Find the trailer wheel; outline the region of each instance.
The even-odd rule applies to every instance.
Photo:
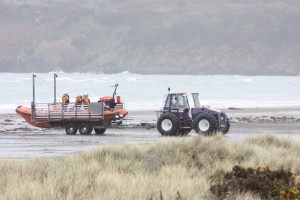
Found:
[[[87,135],[91,133],[93,129],[92,128],[89,124],[83,123],[84,124],[80,124],[79,127],[79,131],[81,135]]]
[[[105,133],[106,129],[107,128],[94,128],[94,130],[97,135],[101,135]]]
[[[69,123],[65,126],[65,130],[66,134],[71,135],[75,135],[76,134],[78,129],[77,126],[73,123]]]
[[[179,131],[180,122],[177,116],[171,113],[165,113],[161,115],[157,122],[157,128],[161,135],[166,136],[177,136],[179,132],[178,129]]]
[[[216,119],[210,114],[206,113],[202,113],[198,115],[194,121],[193,126],[193,127],[196,132],[197,133],[201,133],[208,136],[211,135],[212,135],[217,132],[218,128],[218,123]]]

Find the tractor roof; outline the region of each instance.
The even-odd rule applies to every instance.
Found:
[[[171,95],[186,95],[186,93],[168,93]]]

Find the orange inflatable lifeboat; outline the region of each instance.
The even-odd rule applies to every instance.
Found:
[[[48,122],[44,120],[45,121],[36,121],[32,120],[32,113],[31,108],[30,108],[23,106],[18,106],[16,109],[16,113],[26,120],[26,122],[27,122],[33,126],[43,128],[52,128],[51,124]]]
[[[107,120],[111,120],[113,123],[116,122],[120,124],[122,119],[128,114],[128,111],[124,109],[124,103],[121,102],[121,98],[120,96],[116,96],[116,100],[113,96],[106,96],[99,98],[99,102],[104,102],[104,111],[105,119]]]
[[[120,124],[122,123],[122,119],[128,114],[127,110],[124,109],[124,104],[125,103],[121,102],[121,96],[116,96],[116,92],[118,85],[118,83],[111,87],[115,87],[115,89],[113,93],[113,96],[104,96],[100,98],[98,102],[104,102],[104,111],[105,119],[113,121],[111,122]]]
[[[26,120],[30,124],[37,127],[44,128],[65,128],[66,133],[70,135],[76,134],[78,130],[82,135],[90,134],[94,130],[96,134],[102,134],[107,130],[105,129],[113,123],[121,124],[124,117],[129,113],[124,109],[124,105],[121,101],[120,96],[117,96],[115,101],[116,90],[119,84],[114,84],[115,89],[112,97],[107,96],[102,98],[97,102],[79,103],[56,103],[56,101],[53,103],[35,103],[35,91],[34,82],[36,75],[34,74],[32,75],[33,81],[33,100],[31,104],[31,107],[19,106],[16,109],[16,113]],[[55,95],[54,99],[56,99],[56,79],[57,75],[54,73],[54,81]]]
[[[89,112],[90,111],[85,110],[79,111],[78,110],[76,114],[74,111],[63,112],[63,114],[60,113],[62,113],[60,109],[54,107],[50,109],[52,110],[42,109],[36,109],[35,111],[35,115],[42,116],[44,116],[44,118],[40,117],[38,120],[34,119],[33,121],[32,110],[33,109],[23,106],[18,106],[16,109],[16,113],[26,120],[28,123],[34,126],[42,128],[53,128],[53,121],[49,120],[50,113],[59,113],[60,115],[56,114],[56,116],[60,116],[61,119],[64,119],[64,117],[69,116],[68,121],[73,121],[77,123],[81,121],[88,121],[90,117]],[[116,104],[114,108],[108,108],[105,106],[103,111],[104,115],[104,119],[102,123],[108,125],[112,123],[121,124],[124,117],[128,115],[128,111],[123,108],[123,104]],[[54,119],[54,120],[58,121],[60,119]],[[83,116],[81,117],[77,118],[79,117],[77,116]]]

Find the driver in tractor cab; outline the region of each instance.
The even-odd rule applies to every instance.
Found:
[[[68,104],[69,102],[69,97],[68,92],[65,92],[62,97],[62,103],[64,104]]]
[[[176,109],[176,108],[177,104],[176,106],[177,98],[176,96],[173,96],[171,102],[171,109]]]
[[[89,104],[90,103],[90,99],[88,98],[88,94],[85,94],[83,97],[83,103],[85,104]]]

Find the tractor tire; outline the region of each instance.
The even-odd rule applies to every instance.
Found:
[[[199,133],[203,134],[207,136],[210,136],[214,134],[218,131],[218,121],[210,114],[206,113],[202,113],[198,115],[194,121],[193,126],[194,130],[199,134]]]
[[[65,131],[67,135],[75,135],[76,134],[78,129],[76,125],[73,123],[68,123],[65,127]]]
[[[93,129],[92,128],[89,124],[85,123],[81,124],[80,124],[78,129],[79,129],[80,134],[83,135],[87,135],[91,133]]]
[[[99,135],[103,135],[105,133],[106,129],[107,128],[94,128],[95,134]]]
[[[157,122],[157,128],[161,135],[166,136],[178,136],[180,124],[180,122],[177,116],[171,113],[163,113],[159,118]]]
[[[229,120],[226,122],[227,124],[226,130],[222,131],[222,132],[224,135],[227,134],[230,128],[230,121]]]

